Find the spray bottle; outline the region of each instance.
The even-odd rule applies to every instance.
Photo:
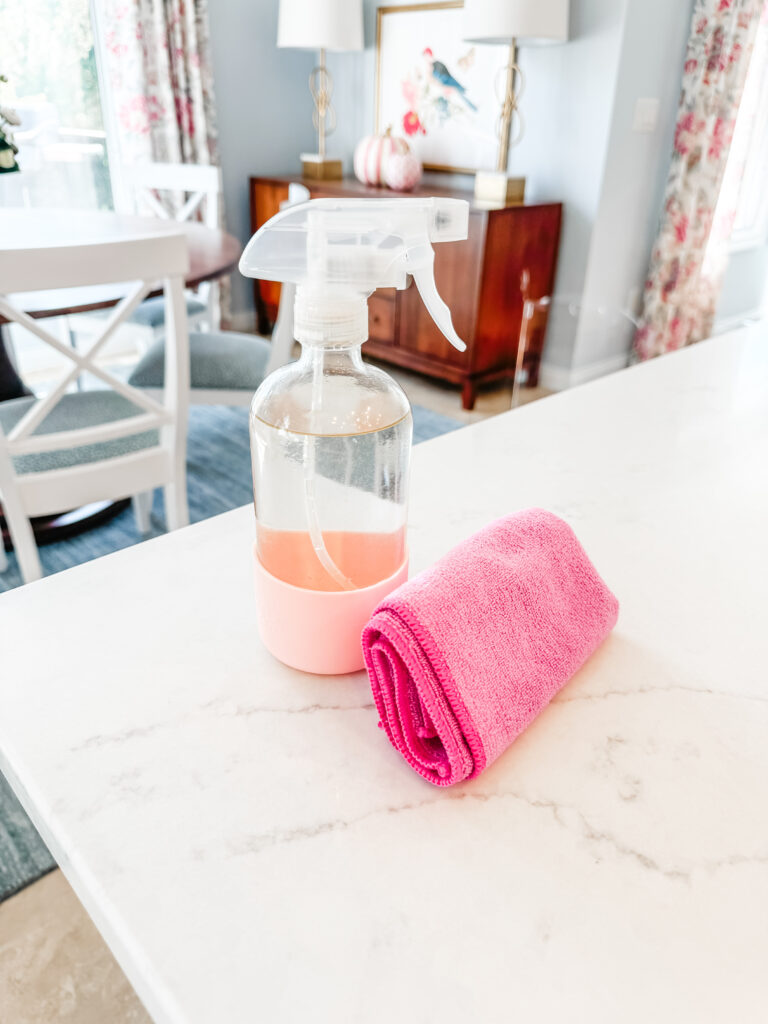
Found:
[[[412,424],[409,402],[400,387],[384,372],[362,361],[361,347],[368,337],[367,297],[379,287],[404,289],[413,279],[432,318],[453,346],[465,350],[435,284],[433,243],[467,238],[468,203],[456,199],[423,198],[415,199],[317,199],[279,212],[253,236],[241,258],[240,269],[245,276],[295,284],[294,333],[302,348],[301,358],[269,374],[255,394],[249,414],[256,521],[255,569],[259,627],[264,644],[276,658],[297,669],[320,674],[343,674],[363,668],[360,635],[374,607],[408,577],[406,532],[407,500]]]

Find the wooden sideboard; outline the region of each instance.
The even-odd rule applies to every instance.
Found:
[[[369,299],[369,339],[363,351],[375,358],[461,386],[463,407],[472,409],[479,385],[513,377],[522,316],[521,275],[525,268],[530,272],[530,295],[537,297],[551,294],[556,268],[563,204],[519,205],[489,208],[474,202],[472,193],[426,184],[409,195],[439,195],[470,200],[469,234],[467,241],[435,245],[435,274],[438,290],[452,310],[454,325],[468,348],[461,354],[448,343],[429,316],[414,285],[402,291],[379,289]],[[250,182],[251,227],[254,232],[279,209],[280,203],[287,198],[289,183],[301,180],[309,189],[312,197],[393,197],[392,191],[362,185],[354,179],[321,182],[293,177],[251,177]],[[277,315],[280,292],[279,283],[256,281],[255,294],[259,331],[267,334]],[[529,384],[536,385],[545,335],[538,331],[523,361]]]

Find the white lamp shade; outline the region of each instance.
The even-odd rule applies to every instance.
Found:
[[[363,50],[363,25],[362,0],[280,0],[277,43],[278,47],[296,48],[317,50],[322,49],[341,51]]]
[[[568,40],[569,17],[569,0],[465,0],[463,30],[464,40],[481,43],[509,43],[513,38],[520,42],[536,43],[543,42],[564,42]]]

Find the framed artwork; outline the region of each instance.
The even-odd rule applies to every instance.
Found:
[[[497,127],[501,102],[496,90],[504,85],[503,70],[508,62],[509,48],[503,45],[478,46],[462,40],[463,0],[443,0],[432,3],[379,7],[377,13],[376,133],[381,133],[389,126],[395,135],[404,135],[426,169],[462,173],[494,169],[498,150]]]

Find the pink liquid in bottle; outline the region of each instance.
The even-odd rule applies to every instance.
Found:
[[[329,531],[323,533],[323,539],[330,558],[342,573],[358,588],[371,586],[394,575],[405,561],[405,528],[389,533],[372,533],[349,531]],[[319,591],[336,592],[344,589],[327,571],[318,558],[308,532],[275,530],[258,524],[257,537],[259,558],[266,570],[279,579],[298,587]]]

